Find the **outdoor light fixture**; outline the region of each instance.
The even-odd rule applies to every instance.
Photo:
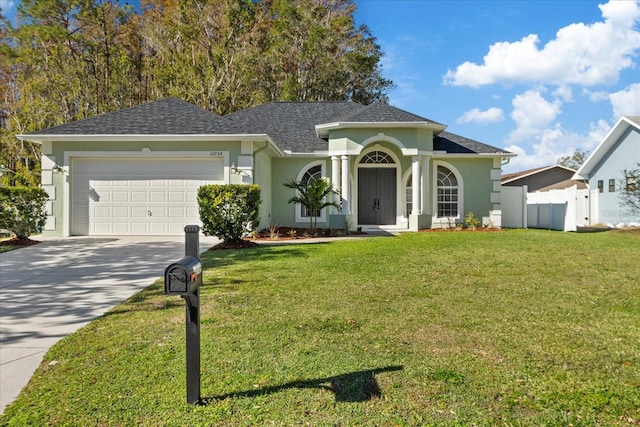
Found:
[[[63,172],[62,166],[61,168],[59,165],[54,165],[52,169],[55,172]]]
[[[232,163],[230,167],[230,171],[232,174],[236,174],[239,175],[240,173],[235,164],[236,163]]]

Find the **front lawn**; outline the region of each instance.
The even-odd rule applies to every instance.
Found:
[[[384,426],[407,425],[575,425],[629,425],[640,422],[640,234],[631,232],[567,233],[537,230],[512,230],[488,233],[460,232],[418,233],[317,244],[267,246],[239,251],[211,251],[201,256],[206,267],[201,302],[202,395],[207,405],[194,406],[186,404],[183,299],[164,295],[161,280],[53,347],[17,401],[6,409],[0,425],[142,426],[355,425]]]

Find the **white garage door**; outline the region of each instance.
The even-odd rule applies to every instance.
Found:
[[[197,201],[197,189],[202,185],[223,183],[223,158],[200,159],[129,160],[119,159],[74,159],[72,169],[72,235],[121,235],[126,234],[153,235],[182,234],[186,224],[200,224]]]

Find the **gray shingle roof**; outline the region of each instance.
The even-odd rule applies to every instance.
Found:
[[[209,134],[222,133],[221,130],[228,126],[225,118],[202,109],[188,102],[175,98],[166,98],[158,101],[146,103],[138,106],[85,119],[41,130],[33,133],[33,135],[123,135],[130,134],[153,135],[178,135]]]
[[[315,125],[334,121],[338,117],[362,108],[360,104],[349,102],[271,102],[225,116],[233,125],[234,130],[238,132],[259,133],[267,133],[282,150],[290,150],[296,152],[305,152],[322,151],[328,149],[328,142],[316,135]]]
[[[444,131],[443,131],[434,138],[434,150],[441,150],[450,153],[462,154],[466,153],[491,154],[512,154],[509,152],[468,138]]]
[[[31,134],[35,135],[212,135],[267,134],[283,151],[306,152],[324,151],[328,149],[327,141],[317,136],[315,125],[335,123],[428,123],[445,126],[428,119],[382,103],[374,103],[366,106],[351,102],[270,102],[222,117],[177,98],[166,98],[161,100],[122,110],[37,131]],[[442,132],[434,138],[434,150],[442,150],[451,153],[509,153],[497,148],[447,132]]]
[[[442,124],[432,121],[428,119],[389,105],[384,103],[376,102],[359,108],[343,116],[336,118],[336,122],[369,122],[374,123],[397,122],[426,122],[443,126]]]

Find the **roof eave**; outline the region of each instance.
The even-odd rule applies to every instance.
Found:
[[[433,151],[436,155],[433,157],[449,157],[453,158],[453,157],[457,158],[466,157],[473,158],[482,157],[505,158],[516,157],[517,154],[505,152],[485,153],[448,153],[440,154],[439,155],[440,151]]]
[[[231,140],[242,141],[268,141],[275,145],[271,138],[266,134],[20,134],[15,136],[19,139],[40,144],[44,142],[106,142],[129,141],[141,141],[145,142],[158,141],[227,141]]]

